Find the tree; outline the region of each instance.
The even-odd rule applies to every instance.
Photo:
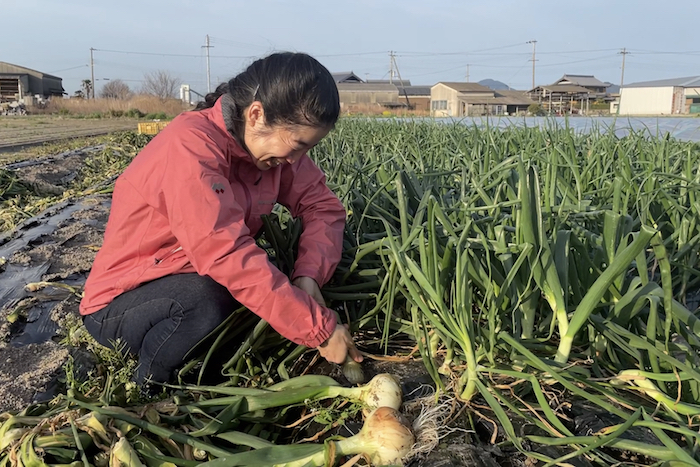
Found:
[[[89,79],[83,79],[81,83],[81,88],[83,92],[84,97],[88,99],[92,96],[92,92],[93,86],[92,81]]]
[[[528,114],[535,116],[545,116],[547,113],[545,109],[539,104],[535,103],[533,103],[528,106],[527,110]]]
[[[142,90],[143,93],[153,95],[163,99],[174,98],[181,83],[180,79],[172,76],[168,71],[163,70],[159,70],[151,73],[147,73],[144,77],[144,82]]]
[[[103,86],[100,92],[100,97],[105,98],[114,99],[118,99],[122,100],[127,99],[131,96],[131,91],[128,85],[123,81],[119,79],[115,79],[110,81]]]

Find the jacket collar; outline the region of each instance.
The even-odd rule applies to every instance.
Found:
[[[252,158],[250,155],[242,146],[229,130],[226,122],[225,115],[231,115],[230,111],[224,111],[223,106],[227,104],[225,98],[227,95],[225,94],[217,100],[213,107],[209,109],[208,117],[216,126],[218,128],[228,136],[230,152],[232,157],[244,159],[252,164],[253,163]]]

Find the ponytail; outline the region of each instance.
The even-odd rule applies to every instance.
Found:
[[[223,95],[228,92],[229,88],[228,83],[221,83],[215,90],[215,91],[206,95],[203,101],[198,102],[194,110],[201,110],[213,107],[218,99]]]

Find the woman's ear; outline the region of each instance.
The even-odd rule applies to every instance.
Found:
[[[251,128],[262,129],[265,125],[264,110],[260,101],[255,101],[246,109],[246,120]]]

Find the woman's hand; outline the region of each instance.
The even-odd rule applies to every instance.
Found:
[[[324,307],[326,306],[325,301],[320,290],[320,288],[316,281],[310,277],[302,276],[293,280],[292,284],[297,287],[304,291],[308,294],[320,305]]]
[[[331,336],[322,344],[317,348],[321,356],[330,362],[340,364],[344,363],[348,355],[357,362],[361,362],[363,358],[355,346],[349,333],[347,324],[337,324],[335,329]]]
[[[333,333],[318,349],[319,353],[328,361],[334,363],[343,364],[348,354],[354,361],[361,362],[363,358],[355,346],[348,330],[348,325],[338,324]],[[311,277],[301,276],[292,281],[293,285],[303,290],[307,293],[320,305],[326,307],[325,301],[321,293],[320,288],[315,280]]]

